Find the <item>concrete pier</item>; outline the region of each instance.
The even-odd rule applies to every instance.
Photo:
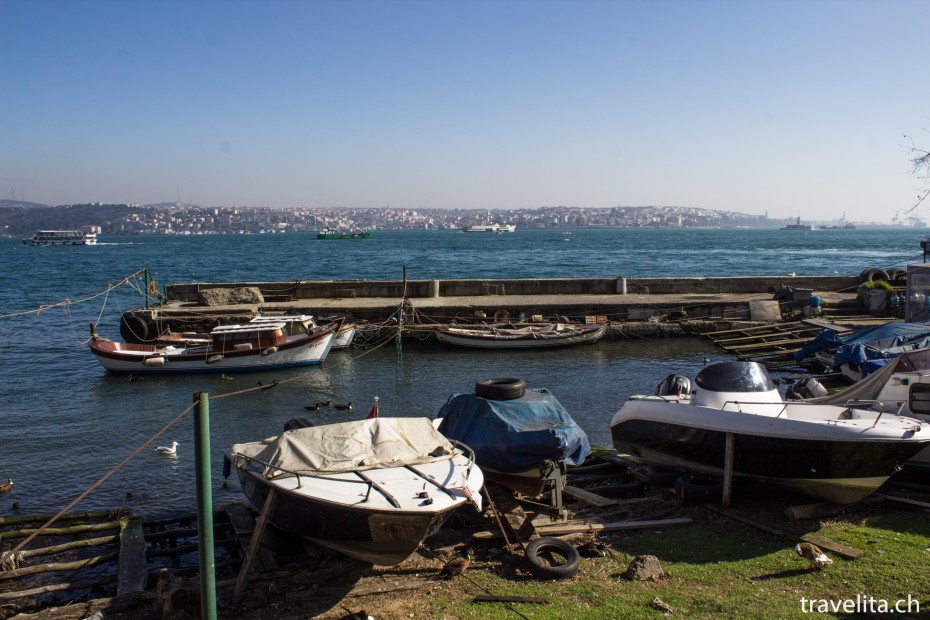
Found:
[[[261,313],[305,313],[320,316],[342,315],[352,320],[383,320],[396,313],[404,298],[423,322],[442,323],[479,318],[507,317],[511,321],[541,316],[548,320],[561,316],[580,322],[593,315],[612,321],[653,321],[664,318],[708,320],[751,320],[751,302],[771,302],[779,290],[782,302],[803,301],[810,295],[817,295],[826,307],[855,302],[858,279],[854,276],[797,277],[768,276],[764,277],[703,278],[620,278],[368,281],[364,280],[324,281],[205,283],[174,284],[166,286],[164,303],[153,306],[155,318],[172,324],[172,329],[186,329],[185,322],[209,320],[231,323]],[[204,305],[203,291],[226,288],[230,292],[249,290],[254,296],[250,302],[213,305]]]

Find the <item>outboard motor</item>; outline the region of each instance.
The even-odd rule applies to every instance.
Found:
[[[828,393],[827,389],[816,379],[812,377],[808,377],[799,380],[790,385],[786,391],[786,398],[794,400],[804,400],[826,396]]]
[[[691,390],[691,384],[689,379],[680,375],[670,374],[662,380],[656,389],[655,394],[661,396],[680,396],[690,394]]]

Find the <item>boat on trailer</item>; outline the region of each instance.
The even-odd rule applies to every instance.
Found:
[[[275,501],[269,513],[270,523],[283,530],[361,561],[382,565],[397,565],[414,553],[424,539],[436,532],[452,513],[469,503],[481,512],[480,490],[485,480],[470,449],[441,435],[427,418],[376,418],[293,429],[269,440],[233,445],[226,457],[235,468],[245,497],[258,510],[262,510],[272,489]]]
[[[465,327],[442,326],[435,329],[436,338],[441,343],[458,347],[484,349],[528,349],[551,348],[591,344],[598,342],[606,332],[608,323],[581,324],[561,323],[535,324],[508,324],[498,325],[481,325]]]
[[[686,467],[698,473],[723,474],[728,436],[732,436],[733,476],[760,480],[832,502],[851,503],[864,498],[878,488],[907,461],[930,444],[930,423],[873,406],[875,401],[828,404],[783,400],[763,365],[753,362],[725,362],[704,367],[695,377],[693,392],[688,379],[671,374],[653,395],[632,396],[614,415],[610,424],[613,447],[651,463]]]
[[[91,323],[91,337],[88,346],[98,361],[110,372],[137,374],[164,374],[264,370],[321,364],[331,349],[341,322],[323,327],[315,327],[312,331],[288,335],[285,321],[218,326],[209,333],[209,341],[188,345],[160,344],[139,344],[113,341],[97,336],[95,326]]]

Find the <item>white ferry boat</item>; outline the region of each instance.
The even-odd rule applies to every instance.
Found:
[[[22,240],[24,244],[35,246],[78,245],[96,245],[97,241],[96,232],[84,232],[80,230],[39,230],[30,238],[26,238]]]
[[[486,232],[499,233],[514,232],[516,227],[514,224],[499,224],[495,223],[493,224],[487,224],[467,226],[463,228],[463,232]]]

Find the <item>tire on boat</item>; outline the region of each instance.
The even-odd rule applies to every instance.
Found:
[[[675,486],[676,480],[689,472],[685,468],[663,465],[651,465],[646,467],[644,474],[647,482],[653,486],[671,487]]]
[[[141,317],[132,314],[127,312],[122,315],[120,323],[120,334],[126,342],[139,344],[149,340],[149,326],[147,321]]]
[[[874,281],[889,281],[889,274],[884,270],[877,268],[871,268],[865,270],[860,273],[858,279],[860,284],[862,283]]]
[[[686,474],[678,478],[675,482],[676,495],[685,503],[721,503],[723,495],[723,483],[721,479],[711,476],[696,474]]]
[[[576,548],[569,543],[558,538],[548,537],[542,537],[533,541],[526,547],[525,554],[531,573],[538,578],[547,580],[572,578],[580,568],[581,558]]]
[[[520,398],[526,394],[526,384],[522,379],[512,378],[493,378],[476,382],[475,387],[475,394],[480,397],[490,400],[512,400]]]

